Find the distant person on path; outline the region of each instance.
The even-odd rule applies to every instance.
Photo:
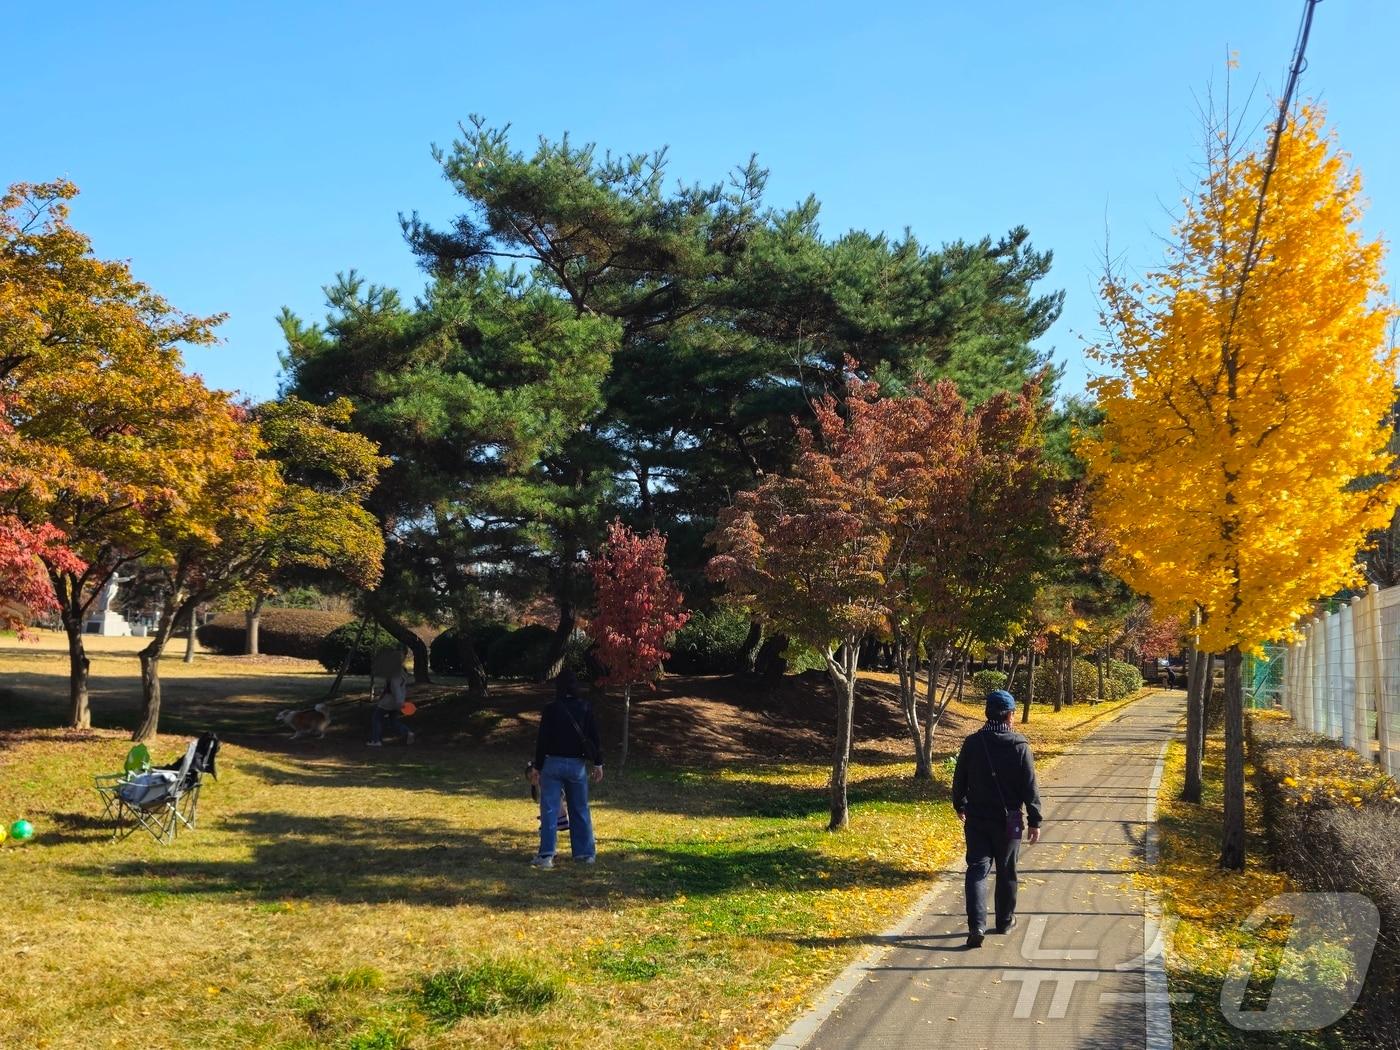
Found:
[[[536,752],[530,775],[531,783],[539,788],[541,813],[539,850],[531,863],[538,868],[552,868],[556,851],[561,794],[567,798],[571,852],[574,862],[591,864],[595,862],[596,846],[588,800],[588,763],[592,764],[591,777],[595,784],[603,778],[603,764],[598,731],[591,707],[579,695],[576,677],[566,668],[555,680],[555,699],[544,708],[537,735]]]
[[[991,867],[995,865],[995,933],[1004,934],[1016,924],[1017,862],[1022,832],[1022,804],[1025,808],[1026,842],[1037,842],[1042,818],[1033,758],[1027,738],[1011,729],[1016,707],[1015,697],[1002,689],[988,693],[985,704],[986,726],[965,738],[955,765],[952,792],[954,809],[963,823],[967,848],[965,886],[968,929],[967,948],[980,948],[987,930],[986,881]]]
[[[403,663],[408,651],[406,646],[395,650],[384,650],[375,656],[373,668],[375,673],[383,676],[384,684],[371,713],[371,737],[366,746],[381,747],[386,721],[403,737],[405,744],[413,744],[415,735],[403,722],[400,712],[405,706],[409,677]]]

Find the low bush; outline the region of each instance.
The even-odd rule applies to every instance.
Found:
[[[458,628],[450,628],[435,637],[430,645],[430,666],[435,673],[457,675],[466,674],[466,658],[460,640],[460,634]],[[488,650],[493,643],[512,631],[509,625],[497,622],[485,622],[470,625],[467,632],[469,642],[484,667]]]
[[[357,620],[342,625],[323,638],[317,652],[317,658],[328,671],[338,672],[348,651],[353,650],[347,670],[349,674],[364,675],[371,672],[374,654],[383,649],[399,647],[400,643],[384,629],[377,624],[370,624],[361,631],[362,623]]]
[[[260,615],[259,650],[262,655],[318,659],[322,640],[337,628],[353,620],[349,613],[302,609],[265,608]],[[196,630],[196,638],[205,648],[222,655],[242,655],[246,650],[246,615],[240,611],[219,614]]]
[[[974,696],[979,697],[994,690],[1006,688],[1007,676],[1005,672],[991,669],[974,672],[971,676],[970,682]]]
[[[466,1017],[494,1016],[504,1013],[537,1013],[559,997],[560,987],[557,978],[540,976],[521,963],[485,961],[469,968],[448,969],[421,978],[416,997],[423,1010],[440,1024],[451,1025]]]
[[[1381,915],[1381,932],[1358,1006],[1349,1020],[1382,1045],[1395,1045],[1387,1040],[1400,1026],[1400,874],[1400,787],[1375,764],[1338,742],[1303,731],[1281,712],[1250,712],[1248,738],[1273,859],[1308,890],[1362,893],[1376,905]]]
[[[1108,699],[1119,699],[1132,695],[1143,687],[1144,680],[1140,669],[1134,665],[1121,661],[1110,659],[1105,664],[1105,686]]]
[[[665,666],[669,672],[681,674],[728,674],[740,670],[739,664],[750,627],[750,618],[743,610],[720,608],[711,612],[694,614],[673,637],[667,647],[671,654]]]
[[[543,672],[548,652],[554,633],[553,629],[540,625],[527,625],[500,635],[486,646],[485,663],[487,674],[493,678],[535,678]]]
[[[1073,701],[1079,702],[1097,699],[1098,682],[1096,666],[1085,659],[1074,659],[1072,666],[1072,683]],[[1054,669],[1049,663],[1038,663],[1035,672],[1035,702],[1052,702],[1056,687]],[[1018,701],[1024,702],[1027,688],[1027,675],[1024,667],[1018,670],[1011,691]]]
[[[1224,723],[1224,687],[1214,687],[1204,699],[1204,724],[1207,731],[1218,731],[1223,729]]]

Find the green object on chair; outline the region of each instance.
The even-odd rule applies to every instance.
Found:
[[[149,769],[151,765],[149,752],[145,744],[137,744],[129,750],[124,765],[124,773],[129,774],[140,773]]]

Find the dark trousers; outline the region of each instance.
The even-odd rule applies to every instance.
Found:
[[[986,882],[990,871],[995,865],[995,917],[997,926],[1003,926],[1015,912],[1017,895],[1017,863],[1020,840],[1008,837],[1003,820],[988,820],[969,816],[964,826],[967,849],[965,888],[969,932],[982,933],[987,929]]]

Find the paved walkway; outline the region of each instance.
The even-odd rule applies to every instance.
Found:
[[[967,951],[961,864],[936,884],[916,915],[838,979],[826,997],[779,1039],[775,1047],[838,1050],[845,1048],[1045,1048],[1170,1050],[1170,1029],[1160,957],[1145,948],[1156,936],[1155,906],[1129,876],[1155,848],[1151,835],[1163,751],[1184,709],[1184,693],[1161,692],[1126,707],[1080,741],[1040,779],[1046,824],[1039,844],[1021,848],[1019,924],[1008,936],[989,934],[982,949]]]

